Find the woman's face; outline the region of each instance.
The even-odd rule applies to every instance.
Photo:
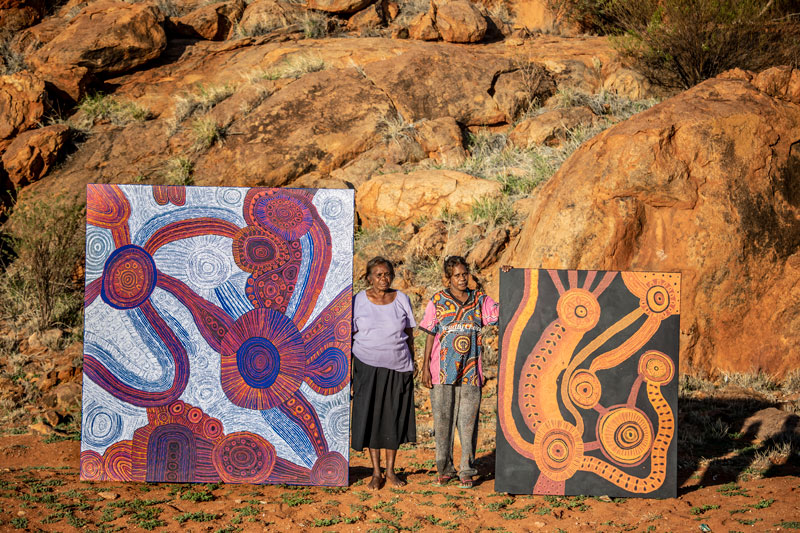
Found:
[[[391,274],[389,267],[385,264],[380,263],[371,268],[367,280],[371,286],[379,290],[384,291],[388,290],[393,280]]]
[[[460,291],[466,291],[468,286],[468,281],[469,273],[466,267],[460,264],[456,264],[452,269],[449,279],[450,287],[458,289]]]

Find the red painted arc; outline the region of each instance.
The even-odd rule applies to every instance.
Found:
[[[175,241],[199,236],[214,235],[233,238],[240,229],[237,225],[227,221],[206,217],[183,220],[168,224],[160,228],[151,236],[143,247],[148,253],[152,255],[161,247],[167,244]]]

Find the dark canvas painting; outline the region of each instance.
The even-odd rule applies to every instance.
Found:
[[[87,191],[86,275],[81,479],[99,481],[272,483],[346,485],[348,480],[349,407],[349,360],[351,328],[353,191],[326,190],[124,185],[89,185]]]
[[[680,273],[513,269],[500,275],[500,323],[501,351],[498,384],[498,416],[495,490],[514,494],[601,495],[624,497],[675,497],[677,488],[676,418],[677,412],[680,292]]]

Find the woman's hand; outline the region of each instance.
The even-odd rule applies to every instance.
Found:
[[[432,389],[432,379],[430,371],[430,369],[426,367],[422,369],[422,377],[421,379],[423,386],[429,389]]]

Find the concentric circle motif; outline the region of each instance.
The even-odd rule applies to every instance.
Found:
[[[674,313],[676,302],[676,296],[672,287],[667,282],[657,279],[650,282],[646,293],[640,304],[641,308],[649,315],[665,318]]]
[[[223,284],[231,276],[231,265],[221,250],[210,248],[202,248],[196,250],[190,254],[187,260],[188,268],[186,272],[189,280],[192,284],[200,288],[207,289],[213,289]]]
[[[251,337],[244,342],[237,351],[237,362],[240,374],[248,385],[255,388],[266,388],[272,385],[277,377],[280,367],[280,355],[276,347],[267,339],[259,337]]]
[[[557,313],[564,326],[569,329],[580,331],[588,331],[596,325],[600,316],[600,307],[595,297],[588,291],[578,288],[567,290],[559,299],[557,305]]]
[[[260,226],[268,230],[273,231],[286,240],[297,240],[308,232],[312,225],[315,208],[306,199],[290,195],[280,191],[269,190],[255,196],[249,205],[249,213],[253,221]]]
[[[273,469],[277,455],[273,445],[260,436],[249,432],[237,432],[228,435],[223,438],[215,445],[213,453],[213,461],[215,468],[223,481],[230,483],[261,483],[265,481]]]
[[[584,451],[584,444],[576,428],[564,420],[548,420],[538,427],[535,435],[533,452],[535,460],[542,473],[554,481],[563,481],[573,476],[578,469],[582,460]]]
[[[334,336],[337,341],[349,341],[352,335],[351,324],[351,320],[342,320],[337,322],[333,329],[334,333]]]
[[[132,481],[131,441],[120,441],[110,446],[103,455],[103,469],[108,480],[123,481]]]
[[[196,407],[191,407],[186,414],[186,418],[189,423],[196,424],[200,422],[203,418],[203,414],[202,410]]]
[[[123,424],[122,417],[117,413],[101,405],[94,405],[87,410],[83,427],[84,429],[82,438],[88,444],[100,448],[105,447],[118,440],[121,434]]]
[[[306,350],[304,342],[295,324],[284,315],[271,309],[255,309],[239,317],[222,340],[221,347],[221,373],[220,378],[223,391],[231,402],[240,407],[261,410],[274,407],[282,403],[298,390],[306,375]]]
[[[184,412],[186,408],[186,404],[181,400],[177,400],[168,406],[168,411],[170,415],[177,417],[181,416]]]
[[[103,459],[99,453],[91,450],[81,452],[80,458],[80,479],[87,481],[100,481],[104,480]]]
[[[608,412],[598,420],[597,432],[603,453],[613,462],[623,465],[635,465],[645,458],[649,452],[653,441],[653,432],[650,420],[638,409],[622,407]]]
[[[639,360],[638,371],[647,381],[655,384],[662,385],[670,382],[674,376],[675,370],[675,366],[672,360],[665,354],[656,350],[651,350],[644,353]]]
[[[109,230],[88,225],[86,235],[86,268],[87,276],[94,277],[101,275],[108,257],[116,248],[111,232]]]
[[[469,353],[471,348],[472,344],[470,336],[464,335],[458,335],[453,341],[453,347],[457,353],[464,355]]]
[[[342,486],[347,484],[348,468],[347,460],[343,456],[337,452],[329,452],[320,456],[316,461],[312,468],[310,479],[311,485],[334,486]]]
[[[248,226],[239,230],[233,240],[232,251],[236,264],[243,270],[257,275],[279,268],[291,260],[289,247],[285,241],[275,234],[267,232],[256,226]]]
[[[103,273],[101,295],[104,302],[117,309],[131,309],[139,306],[147,300],[155,287],[157,275],[155,263],[150,255],[141,247],[134,245],[127,245],[117,249],[111,254],[106,262]]]
[[[579,370],[572,375],[569,382],[569,386],[568,390],[570,399],[578,406],[585,409],[591,409],[595,407],[599,401],[602,393],[602,386],[598,379],[594,373],[586,370]]]
[[[342,202],[339,198],[332,197],[325,201],[321,209],[322,215],[325,219],[330,220],[334,220],[339,218],[344,212],[344,206]]]
[[[214,440],[221,436],[223,432],[223,427],[221,422],[215,418],[209,417],[204,420],[203,425],[202,431],[204,436],[209,439]]]

